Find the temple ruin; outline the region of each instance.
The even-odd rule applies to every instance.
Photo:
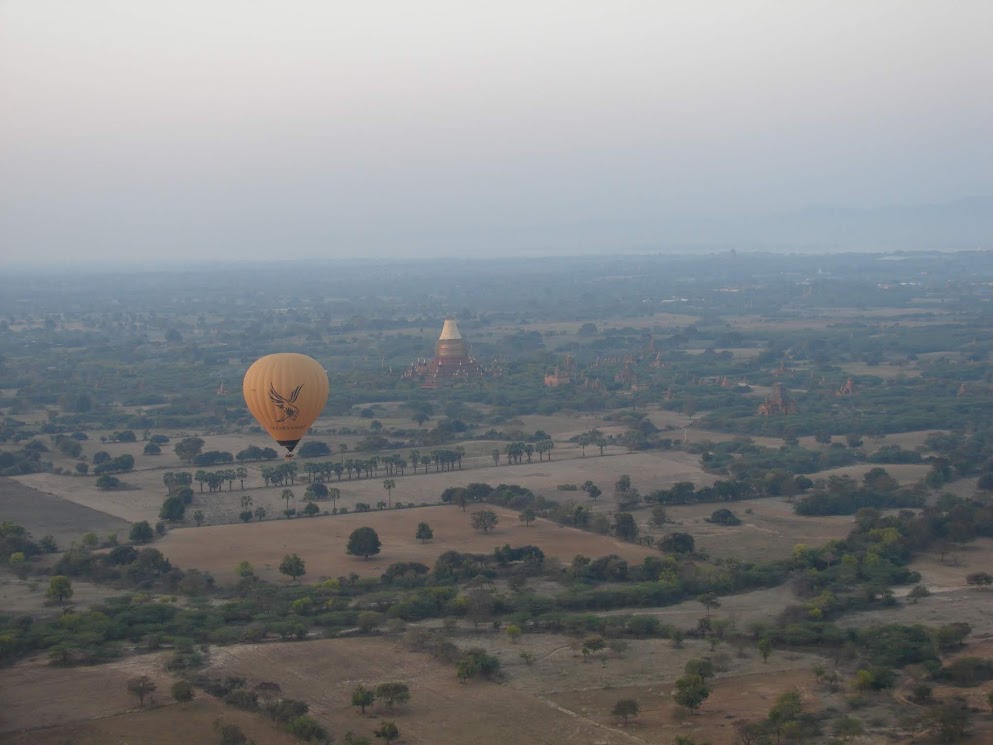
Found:
[[[461,380],[466,380],[482,376],[483,370],[477,361],[471,357],[468,346],[462,336],[454,318],[446,318],[435,348],[435,356],[430,360],[418,360],[407,369],[402,377],[406,380],[416,379],[421,381],[423,387],[436,387],[442,383]]]
[[[787,396],[782,382],[774,382],[771,395],[759,406],[758,411],[759,415],[768,416],[794,414],[798,411],[795,402]]]

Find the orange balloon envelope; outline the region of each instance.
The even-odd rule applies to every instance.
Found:
[[[256,419],[279,444],[287,448],[290,454],[324,408],[329,391],[329,383],[327,375],[320,363],[306,355],[294,353],[280,353],[262,357],[250,366],[245,375],[243,383],[243,392],[248,408]]]

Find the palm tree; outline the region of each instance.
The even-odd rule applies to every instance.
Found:
[[[283,489],[281,494],[281,498],[286,502],[286,508],[285,512],[288,518],[289,516],[289,503],[291,500],[295,500],[295,495],[291,489]]]
[[[396,484],[394,479],[385,479],[383,482],[383,487],[388,491],[389,508],[392,509],[391,494],[393,488],[395,488]]]
[[[333,487],[328,489],[328,496],[332,503],[334,512],[336,509],[336,504],[337,500],[341,498],[341,493],[339,489]]]
[[[244,490],[244,481],[248,474],[247,468],[243,467],[238,467],[236,470],[236,477],[240,480],[241,484],[241,489]]]
[[[415,449],[411,451],[410,455],[412,466],[413,464],[414,472],[416,475],[418,465],[420,465],[420,451]]]
[[[250,509],[253,503],[253,498],[249,495],[242,495],[240,500],[242,511],[246,511]]]
[[[267,515],[267,511],[265,507],[259,505],[254,511],[255,516],[258,521],[263,521]]]

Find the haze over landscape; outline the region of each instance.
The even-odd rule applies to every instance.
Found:
[[[993,744],[993,57],[989,0],[699,0],[320,1],[228,0],[0,0],[0,745],[959,745]]]
[[[356,3],[192,2],[153,4],[106,0],[77,3],[34,0],[0,5],[0,235],[4,262],[321,257],[579,253],[717,246],[842,249],[974,247],[989,237],[993,170],[993,58],[987,45],[993,5],[985,2],[663,2]]]

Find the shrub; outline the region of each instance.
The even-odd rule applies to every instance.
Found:
[[[224,696],[224,702],[229,705],[248,711],[255,711],[259,710],[258,697],[256,693],[242,688],[236,688]]]
[[[194,691],[192,686],[188,681],[182,680],[173,684],[171,688],[171,692],[174,699],[178,702],[184,702],[192,700],[194,697]]]

